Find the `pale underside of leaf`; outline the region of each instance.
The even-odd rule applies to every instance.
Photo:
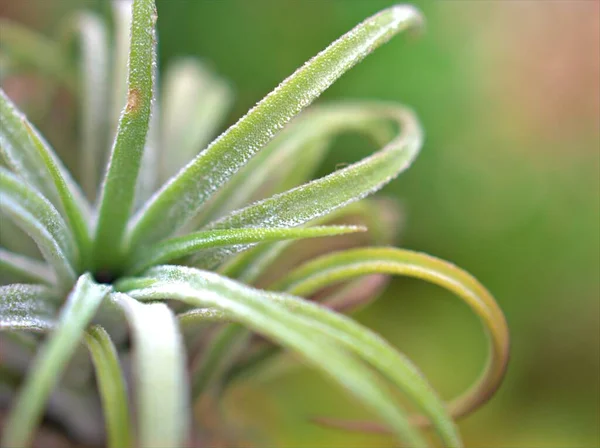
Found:
[[[133,333],[136,378],[136,396],[138,417],[138,441],[141,448],[151,447],[184,446],[187,439],[190,426],[189,388],[186,372],[185,352],[175,317],[168,307],[162,303],[142,304],[124,294],[113,294],[112,298],[123,310],[129,322]]]

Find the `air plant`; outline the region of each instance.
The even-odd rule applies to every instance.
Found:
[[[29,446],[44,415],[49,415],[77,440],[114,447],[202,445],[203,421],[193,423],[191,408],[203,401],[203,410],[219,417],[223,395],[240,380],[260,373],[285,350],[341,386],[377,419],[379,423],[316,419],[322,424],[349,429],[387,431],[409,447],[429,446],[422,427],[431,426],[445,446],[462,446],[454,420],[484,404],[501,383],[508,354],[508,336],[504,316],[489,293],[473,277],[453,265],[424,254],[387,246],[394,231],[384,218],[394,213],[388,202],[367,198],[409,167],[421,148],[422,132],[412,111],[391,102],[358,102],[307,107],[342,74],[402,30],[420,25],[421,15],[413,6],[392,6],[365,20],[302,66],[219,137],[208,144],[225,115],[231,98],[228,85],[194,59],[181,62],[167,70],[160,95],[157,91],[155,23],[157,18],[154,0],[115,1],[114,40],[111,45],[105,22],[93,13],[82,14],[69,24],[64,40],[78,42],[79,70],[73,70],[72,56],[61,43],[48,40],[13,23],[1,23],[2,76],[32,65],[76,97],[81,109],[78,169],[72,176],[44,138],[2,90],[0,97],[0,147],[4,163],[0,170],[2,229],[0,309],[2,398],[11,405],[3,422],[2,447]],[[457,400],[444,404],[412,362],[374,332],[340,313],[368,300],[380,289],[382,274],[417,277],[449,289],[466,302],[483,322],[490,342],[490,359],[479,381]],[[382,148],[360,161],[315,180],[310,180],[335,136],[345,132],[362,132]],[[400,391],[421,413],[412,417],[390,390]],[[310,239],[327,237],[318,254],[304,251]],[[28,236],[36,243],[39,253],[30,248]],[[343,241],[334,252],[326,252],[337,241]],[[110,153],[108,136],[115,131]],[[302,248],[293,242],[305,238]]]

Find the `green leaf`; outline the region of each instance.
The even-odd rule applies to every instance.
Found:
[[[326,286],[359,276],[375,273],[381,273],[419,278],[448,289],[464,301],[481,319],[489,339],[490,353],[489,359],[483,373],[475,384],[466,392],[448,405],[449,412],[456,418],[466,415],[485,403],[499,387],[506,371],[509,354],[509,339],[508,328],[503,314],[491,294],[472,276],[452,264],[425,254],[393,248],[366,248],[345,251],[324,256],[311,261],[297,268],[272,287],[297,295],[309,295]],[[342,319],[336,315],[329,313],[335,325],[342,325]],[[423,420],[419,418],[417,422],[423,424]]]
[[[55,282],[54,273],[50,270],[48,265],[37,260],[18,253],[11,252],[0,247],[0,270],[2,273],[0,276],[3,279],[7,278],[11,280],[11,284],[20,282],[31,283],[52,284]]]
[[[79,257],[79,266],[80,270],[86,270],[88,264],[91,246],[89,223],[89,212],[85,213],[87,206],[81,205],[83,200],[70,186],[67,180],[62,175],[61,168],[53,157],[51,152],[46,148],[29,125],[25,123],[29,135],[33,144],[51,176],[59,196],[61,206],[64,211],[64,215],[71,230],[78,249]]]
[[[76,208],[85,216],[89,216],[89,205],[84,198],[78,187],[48,144],[43,139],[28,120],[16,107],[6,95],[4,91],[0,88],[0,152],[8,166],[38,190],[58,208],[65,207],[65,212],[72,213],[67,207]]]
[[[297,186],[310,179],[314,171],[324,156],[332,138],[343,132],[361,132],[372,138],[379,144],[384,145],[391,137],[388,132],[382,133],[382,124],[388,124],[389,118],[381,114],[380,103],[366,102],[362,103],[343,103],[325,106],[321,105],[314,106],[304,111],[283,130],[223,186],[211,200],[202,207],[198,215],[194,219],[195,227],[221,217],[227,213],[251,202]]]
[[[31,236],[35,241],[47,262],[54,268],[60,287],[70,287],[76,279],[74,268],[77,264],[77,256],[76,247],[69,229],[51,203],[38,193],[24,184],[16,176],[0,167],[0,201],[4,213],[8,215],[14,222]]]
[[[142,304],[124,294],[114,294],[113,299],[123,310],[131,325],[133,334],[136,378],[136,397],[138,417],[139,444],[140,448],[151,447],[175,447],[184,446],[188,437],[190,412],[188,400],[189,392],[184,348],[175,317],[167,306],[160,303]]]
[[[163,136],[161,145],[163,149],[160,163],[161,183],[165,182],[185,165],[214,138],[232,104],[233,95],[228,84],[210,71],[206,66],[195,59],[185,58],[171,63],[166,72],[162,97],[163,113],[161,131]]]
[[[109,39],[105,25],[100,17],[92,13],[85,12],[77,14],[68,24],[66,33],[70,39],[76,37],[79,44],[79,99],[81,110],[81,134],[80,181],[89,201],[95,201],[99,186],[99,182],[102,166],[105,162],[105,147],[108,143],[107,139],[108,127],[109,65]]]
[[[123,235],[133,204],[138,174],[148,131],[154,87],[155,35],[156,10],[153,0],[135,0],[133,4],[129,64],[127,103],[121,116],[101,194],[96,236],[94,243],[95,269],[118,268],[121,261]]]
[[[0,55],[7,55],[10,62],[18,66],[36,69],[60,81],[64,82],[67,86],[71,86],[75,85],[74,81],[70,74],[69,65],[64,54],[56,43],[46,37],[16,23],[6,20],[0,19]]]
[[[397,232],[399,213],[397,205],[394,201],[380,198],[367,198],[334,211],[328,215],[310,222],[314,224],[344,223],[357,216],[367,227],[367,236],[376,244],[387,244],[392,242]],[[233,257],[222,265],[217,271],[223,275],[239,280],[247,284],[255,284],[261,275],[266,272],[285,251],[289,249],[293,242],[293,240],[272,243],[260,244]]]
[[[18,284],[14,284],[0,287],[0,331],[10,330],[45,331],[54,327],[54,315],[56,311],[56,307],[54,303],[57,300],[54,292],[46,286],[40,285]]]
[[[34,431],[40,420],[46,403],[52,390],[59,381],[60,376],[78,344],[86,327],[93,317],[96,310],[107,293],[108,288],[94,283],[90,276],[87,274],[80,277],[62,309],[55,329],[36,357],[20,394],[8,417],[2,438],[2,446],[9,447],[19,447],[28,446]]]
[[[421,131],[412,113],[396,106],[382,107],[381,113],[395,118],[401,123],[402,129],[401,133],[380,151],[356,163],[320,179],[256,203],[235,212],[210,225],[208,229],[257,227],[291,227],[300,225],[326,215],[337,209],[363,198],[380,188],[408,167],[416,156],[421,146]],[[214,260],[221,261],[226,254],[221,249],[214,249],[205,255],[198,267],[213,267]]]
[[[101,327],[96,325],[90,328],[85,334],[85,340],[94,364],[104,412],[108,444],[109,448],[120,448],[133,446],[130,426],[128,399],[123,374],[120,368],[116,350],[107,332]]]
[[[135,254],[131,262],[129,271],[134,274],[142,271],[153,265],[162,264],[188,256],[202,250],[216,247],[229,246],[237,247],[242,246],[246,247],[251,244],[272,241],[330,236],[363,231],[367,229],[353,226],[326,226],[322,227],[300,228],[280,228],[276,229],[262,228],[232,229],[224,229],[208,231],[202,231],[166,240],[145,250],[141,250]],[[204,258],[201,252],[198,257]]]
[[[250,288],[212,273],[189,268],[170,266],[162,266],[147,271],[148,278],[124,280],[118,287],[128,290],[128,294],[140,300],[177,299],[197,307],[214,307],[224,312],[233,320],[299,354],[316,367],[349,390],[367,406],[375,412],[394,430],[398,437],[412,447],[428,446],[421,435],[408,424],[404,411],[393,401],[388,391],[381,387],[372,372],[356,359],[348,354],[327,335],[322,329],[306,318],[296,315],[273,301],[268,293]],[[128,289],[146,284],[152,278],[156,278],[156,283],[142,289]]]
[[[294,73],[216,140],[173,179],[162,188],[134,218],[129,236],[129,245],[137,246],[162,239],[176,231],[193,217],[210,196],[215,192],[299,112],[313,101],[339,77],[377,47],[383,44],[400,31],[420,22],[421,18],[417,10],[409,6],[396,6],[385,10],[368,19],[340,38]],[[399,167],[397,163],[392,163],[396,169],[396,175]],[[403,155],[397,158],[404,159],[404,150]]]

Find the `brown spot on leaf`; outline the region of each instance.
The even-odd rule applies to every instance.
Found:
[[[127,113],[128,112],[136,111],[139,108],[141,100],[141,94],[139,90],[137,89],[130,89],[128,93],[126,109]]]

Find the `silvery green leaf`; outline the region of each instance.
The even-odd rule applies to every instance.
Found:
[[[130,261],[129,272],[138,273],[151,266],[166,263],[192,255],[199,251],[216,247],[233,247],[255,243],[274,241],[331,236],[363,231],[367,229],[354,226],[325,226],[321,227],[297,228],[279,228],[275,229],[263,228],[227,229],[201,231],[182,236],[169,239],[136,253]],[[202,253],[196,256],[202,258]]]
[[[41,331],[46,331],[53,328],[55,322],[56,304],[56,293],[46,286],[42,285],[20,284],[10,284],[12,285],[0,286],[0,331],[14,330]]]
[[[301,67],[202,152],[151,198],[147,205],[134,216],[129,235],[129,244],[133,247],[166,238],[187,223],[213,194],[255,154],[267,143],[297,114],[311,103],[338,78],[376,48],[386,42],[399,32],[409,27],[420,23],[421,17],[418,11],[410,6],[396,6],[385,10],[364,21]],[[385,161],[395,168],[394,175],[399,169],[396,159],[402,159],[401,167],[411,160],[403,156],[411,151],[401,151],[404,155]],[[373,191],[374,187],[365,187],[365,193]],[[384,177],[391,178],[392,174],[385,173]],[[389,151],[383,153],[389,155]]]
[[[402,127],[399,135],[391,141],[380,151],[358,162],[329,175],[283,193],[271,197],[234,212],[210,225],[207,229],[257,227],[291,227],[303,224],[326,215],[337,209],[359,200],[379,189],[404,170],[411,164],[420,149],[422,137],[419,125],[412,113],[405,109],[390,105],[381,107],[381,114],[397,120]],[[219,249],[215,249],[204,255],[202,260],[198,263],[198,267],[213,267],[232,253]]]
[[[154,90],[155,42],[156,9],[153,0],[134,0],[133,5],[131,27],[131,40],[129,56],[127,95],[127,102],[121,116],[102,189],[98,211],[98,219],[94,244],[94,269],[103,269],[117,267],[121,260],[123,235],[133,204],[137,180],[145,146],[150,120],[152,99]]]
[[[175,447],[184,446],[187,439],[190,426],[189,386],[186,371],[185,352],[175,316],[167,306],[161,303],[143,304],[124,294],[113,294],[113,299],[123,310],[130,323],[133,335],[135,368],[137,381],[136,386],[136,396],[138,419],[138,440],[140,448],[153,447]]]
[[[383,145],[394,136],[381,130],[383,124],[389,124],[389,117],[381,115],[380,103],[365,102],[363,103],[342,103],[334,105],[317,105],[304,111],[270,142],[220,189],[210,201],[203,206],[193,221],[195,227],[221,217],[227,213],[251,202],[297,186],[309,180],[325,154],[333,137],[338,134],[351,131],[363,133],[372,138],[379,144]]]
[[[365,365],[340,347],[324,329],[310,320],[295,314],[273,300],[266,292],[253,289],[210,272],[175,266],[163,266],[150,269],[147,273],[148,278],[123,280],[117,287],[127,290],[127,294],[139,300],[177,299],[197,307],[212,307],[220,310],[239,323],[300,355],[307,361],[354,394],[362,403],[380,416],[396,434],[398,438],[411,446],[417,447],[428,446],[423,437],[409,424],[402,409],[380,385],[377,379]],[[147,285],[154,278],[154,284]]]
[[[34,239],[47,262],[52,266],[56,273],[59,284],[63,287],[68,287],[73,284],[76,277],[74,268],[77,264],[77,250],[70,230],[52,204],[36,191],[30,188],[14,175],[0,167],[0,201],[4,213],[8,216]]]
[[[0,89],[0,153],[7,164],[14,172],[21,176],[52,202],[58,209],[63,210],[65,191],[70,196],[70,200],[83,216],[89,216],[89,206],[78,187],[47,142],[43,139],[33,126],[11,101],[2,89]]]
[[[106,296],[109,288],[94,283],[90,276],[87,274],[80,277],[68,298],[57,319],[55,328],[50,337],[42,347],[36,357],[14,406],[8,416],[2,436],[2,446],[11,447],[28,445],[35,430],[41,419],[44,408],[52,390],[56,385],[68,361],[75,351],[86,327],[91,320],[102,299]]]

